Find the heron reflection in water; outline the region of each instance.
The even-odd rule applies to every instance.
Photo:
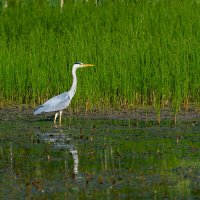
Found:
[[[58,129],[55,130],[55,131],[44,133],[39,131],[41,130],[37,129],[36,132],[36,136],[37,134],[38,139],[44,142],[46,142],[52,145],[52,148],[57,149],[67,149],[71,153],[73,160],[74,164],[73,169],[73,173],[74,175],[78,175],[78,169],[79,159],[77,150],[73,143],[72,143],[70,138],[68,137]]]

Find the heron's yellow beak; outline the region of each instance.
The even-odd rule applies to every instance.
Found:
[[[81,65],[84,67],[95,66],[93,64],[85,64]]]

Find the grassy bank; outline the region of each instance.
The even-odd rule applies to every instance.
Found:
[[[50,97],[69,89],[71,85],[71,66],[76,61],[96,64],[95,68],[82,69],[78,71],[78,86],[77,93],[71,106],[75,108],[84,107],[104,109],[110,107],[115,108],[154,105],[158,112],[162,106],[170,106],[173,112],[177,112],[181,105],[186,106],[190,103],[199,103],[200,73],[200,4],[190,0],[182,1],[178,0],[172,1],[159,0],[145,1],[117,1],[105,0],[96,5],[93,1],[76,3],[67,0],[61,12],[59,5],[47,2],[33,1],[17,3],[1,9],[0,22],[0,91],[1,104],[12,103],[33,105],[41,103]]]

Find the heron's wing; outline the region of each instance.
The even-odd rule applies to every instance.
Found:
[[[41,113],[44,112],[48,112],[59,111],[64,109],[69,105],[71,100],[70,96],[68,92],[65,92],[59,95],[55,96],[47,101],[43,104],[39,106],[34,110],[34,114],[36,115]]]
[[[34,111],[34,115],[35,115],[39,114],[43,112],[43,105],[41,105],[37,107]]]
[[[34,111],[34,115],[37,115],[43,112],[50,112],[62,110],[66,108],[69,104],[71,100],[70,96],[68,92],[63,92],[65,93],[59,94],[59,95],[52,98],[47,101],[43,104],[37,107]]]
[[[70,101],[70,97],[68,93],[69,92],[65,92],[59,95],[55,96],[44,103],[43,106],[47,106],[53,108],[59,107],[64,104],[67,105],[65,104],[69,105]]]
[[[62,110],[66,108],[69,104],[71,100],[70,96],[68,92],[65,92],[59,95],[55,96],[47,101],[43,104],[36,108],[34,112],[35,115],[39,114],[43,112],[50,112]]]

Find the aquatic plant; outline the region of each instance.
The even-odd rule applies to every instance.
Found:
[[[199,102],[200,75],[200,39],[199,35],[200,31],[199,17],[200,7],[197,1],[182,1],[178,0],[172,1],[157,0],[149,1],[114,1],[104,0],[97,4],[93,1],[66,1],[61,12],[60,4],[51,4],[46,1],[42,2],[36,1],[21,1],[6,8],[1,7],[0,45],[0,91],[1,104],[11,103],[26,104],[38,104],[55,95],[69,89],[71,82],[71,66],[76,61],[94,63],[96,67],[78,74],[79,83],[77,92],[72,107],[76,109],[87,107],[87,109],[122,108],[120,107],[131,108],[136,106],[155,105],[158,115],[162,106],[171,106],[173,112],[177,113],[181,105],[187,107],[189,103]]]

